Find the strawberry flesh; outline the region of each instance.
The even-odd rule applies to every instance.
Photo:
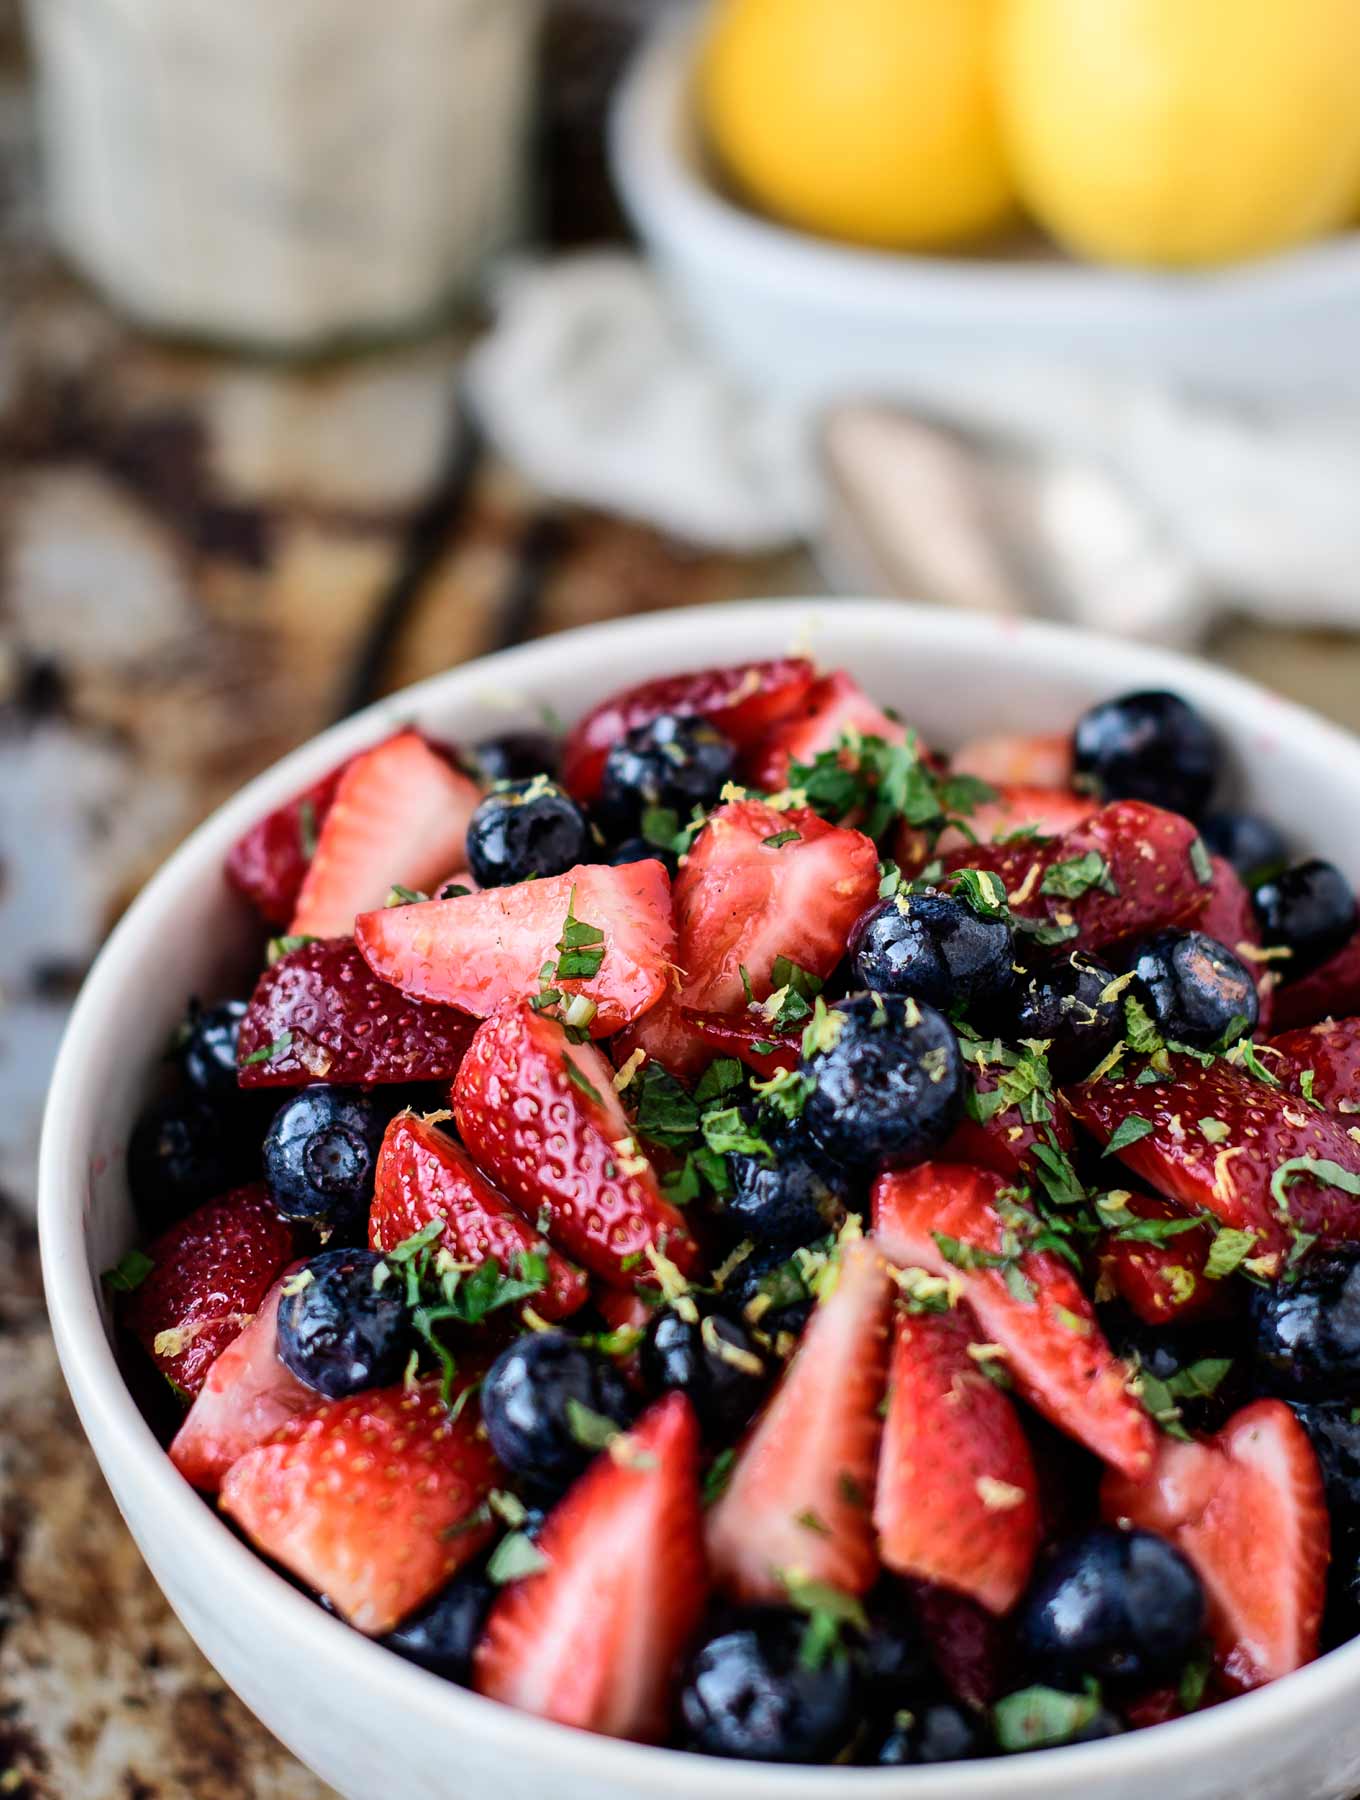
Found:
[[[1214,1239],[1206,1224],[1159,1241],[1131,1239],[1111,1230],[1103,1235],[1099,1254],[1102,1270],[1122,1300],[1148,1325],[1186,1323],[1222,1312],[1225,1302],[1223,1281],[1210,1281],[1205,1270]],[[1134,1193],[1128,1199],[1129,1226],[1136,1228],[1136,1221],[1183,1222],[1184,1210],[1157,1196]]]
[[[341,765],[302,793],[262,818],[233,845],[226,858],[225,873],[230,885],[252,903],[267,923],[285,928],[292,918],[321,831],[346,765]]]
[[[497,1466],[471,1409],[452,1421],[435,1381],[412,1386],[375,1389],[320,1406],[285,1423],[267,1441],[236,1460],[222,1484],[220,1505],[259,1549],[327,1598],[342,1617],[367,1635],[382,1636],[423,1603],[483,1548],[494,1528],[474,1518],[496,1481]]]
[[[450,1007],[415,1000],[376,976],[348,937],[309,942],[287,953],[261,975],[241,1024],[238,1040],[239,1082],[244,1087],[298,1086],[315,1081],[362,1087],[418,1081],[450,1081],[460,1065],[476,1025],[465,1014]]]
[[[747,762],[747,773],[754,786],[773,793],[786,786],[791,764],[811,764],[820,753],[836,748],[847,732],[899,744],[905,741],[906,729],[900,722],[889,718],[846,671],[835,671],[810,686],[798,708],[777,724],[751,752]]]
[[[1001,734],[972,739],[951,757],[951,771],[956,774],[968,774],[997,787],[1017,786],[1039,790],[1070,790],[1073,772],[1072,733],[1030,736]]]
[[[801,1058],[801,1031],[774,1031],[751,1015],[730,1015],[719,1012],[692,1011],[686,1014],[686,1019],[714,1057],[736,1058],[760,1075],[767,1077],[780,1069],[795,1071]]]
[[[1230,949],[1254,976],[1259,1004],[1258,1031],[1268,1031],[1272,1019],[1277,982],[1276,965],[1262,957],[1262,937],[1250,894],[1237,872],[1227,860],[1218,856],[1210,856],[1213,878],[1207,903],[1196,924],[1197,929]]]
[[[461,1148],[433,1123],[406,1112],[393,1119],[385,1134],[375,1175],[375,1191],[369,1218],[369,1245],[373,1250],[390,1251],[438,1218],[445,1225],[437,1241],[463,1265],[475,1265],[494,1258],[504,1274],[513,1274],[528,1256],[544,1256],[548,1265],[545,1286],[532,1300],[535,1312],[552,1321],[566,1316],[583,1306],[588,1292],[585,1276],[548,1246],[526,1218],[484,1177]]]
[[[681,1082],[693,1082],[714,1058],[715,1052],[707,1036],[696,1023],[694,1016],[684,1010],[672,989],[668,989],[657,1004],[611,1040],[610,1054],[620,1069],[639,1050]]]
[[[699,1486],[699,1433],[686,1398],[673,1393],[654,1405],[630,1432],[598,1457],[545,1522],[537,1545],[547,1566],[507,1588],[493,1610],[475,1657],[474,1684],[479,1693],[560,1724],[642,1742],[660,1742],[667,1734],[675,1669],[700,1623],[708,1593]]]
[[[547,1235],[569,1258],[606,1280],[628,1287],[648,1268],[648,1251],[663,1254],[684,1271],[694,1268],[698,1253],[681,1214],[662,1197],[653,1169],[631,1149],[632,1130],[613,1085],[612,1071],[599,1050],[587,1043],[573,1044],[557,1022],[522,1005],[492,1016],[479,1027],[453,1087],[453,1104],[461,1138],[478,1165],[529,1217],[545,1216]]]
[[[999,791],[996,799],[981,803],[964,816],[976,840],[987,843],[1020,833],[1041,837],[1057,837],[1085,823],[1096,810],[1096,803],[1092,798],[1048,788],[1027,786],[1006,786]],[[940,835],[937,848],[940,855],[947,855],[971,842],[959,828],[951,825]]]
[[[1149,1466],[1154,1448],[1154,1427],[1128,1388],[1129,1370],[1107,1345],[1089,1301],[1068,1266],[1052,1252],[1029,1250],[1018,1256],[1015,1267],[1022,1284],[1017,1294],[1000,1267],[959,1268],[947,1258],[936,1233],[967,1248],[954,1256],[967,1261],[967,1249],[993,1255],[1001,1253],[1005,1232],[996,1204],[1005,1187],[1004,1178],[975,1168],[939,1163],[878,1177],[873,1194],[874,1232],[885,1253],[897,1264],[956,1279],[986,1341],[999,1345],[1021,1395],[1058,1426],[1110,1464],[1136,1476]]]
[[[594,976],[550,981],[566,995],[585,995],[598,1008],[588,1028],[596,1036],[610,1035],[653,1007],[665,994],[674,948],[669,879],[661,863],[649,860],[618,867],[581,865],[559,875],[453,898],[379,910],[362,915],[356,923],[356,942],[376,975],[418,999],[448,1004],[481,1019],[507,1004],[536,996],[544,984],[544,965],[556,961],[569,909],[577,921],[603,931],[602,957]]]
[[[1290,981],[1288,960],[1276,964],[1284,983],[1276,992],[1273,1023],[1278,1030],[1286,1030],[1313,1024],[1329,1016],[1347,1016],[1360,1012],[1360,930],[1323,965],[1295,981]]]
[[[971,1596],[993,1613],[1004,1614],[1016,1604],[1028,1581],[1039,1542],[1040,1518],[1034,1465],[1013,1404],[969,1353],[971,1330],[955,1315],[897,1318],[889,1381],[889,1400],[878,1473],[874,1514],[883,1564],[897,1573],[935,1582]]]
[[[974,1164],[1012,1179],[1030,1180],[1036,1177],[1039,1164],[1035,1146],[1070,1154],[1075,1145],[1075,1133],[1069,1116],[1060,1108],[1053,1109],[1050,1121],[1027,1120],[1018,1103],[1003,1108],[982,1120],[963,1118],[938,1156],[941,1162]],[[993,1092],[999,1083],[996,1068],[966,1056],[974,1092],[980,1096]]]
[[[159,1370],[184,1393],[197,1396],[216,1357],[250,1324],[280,1272],[295,1254],[293,1228],[278,1216],[262,1183],[239,1189],[199,1207],[152,1242],[145,1250],[153,1269],[126,1299],[122,1312],[123,1324],[144,1346]]]
[[[818,1303],[787,1372],[738,1454],[727,1489],[708,1517],[708,1551],[718,1585],[743,1600],[780,1602],[787,1599],[787,1575],[861,1595],[872,1585],[878,1566],[871,1508],[888,1353],[889,1272],[876,1245],[863,1239],[844,1246],[833,1289]]]
[[[1337,1019],[1328,1019],[1310,1027],[1296,1029],[1273,1038],[1263,1049],[1263,1062],[1291,1093],[1302,1094],[1306,1071],[1312,1070],[1311,1096],[1320,1105],[1354,1123],[1360,1123],[1354,1115],[1360,1114],[1360,1016]]]

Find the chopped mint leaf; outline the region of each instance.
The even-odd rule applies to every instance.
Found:
[[[574,1397],[567,1397],[565,1409],[566,1419],[569,1431],[577,1443],[591,1451],[605,1450],[620,1434],[621,1428],[615,1421],[589,1408]]]
[[[966,1243],[943,1232],[933,1231],[931,1235],[945,1260],[958,1269],[968,1271],[987,1269],[1003,1269],[1014,1260],[1005,1254],[986,1250]]]
[[[1255,1232],[1224,1227],[1217,1231],[1206,1262],[1205,1275],[1210,1281],[1223,1279],[1235,1272],[1252,1252],[1255,1242]]]
[[[801,833],[795,828],[790,827],[780,831],[762,840],[763,845],[776,850],[791,842],[801,841]]]
[[[1038,890],[1041,894],[1072,899],[1079,898],[1095,888],[1111,895],[1117,895],[1119,891],[1106,860],[1099,852],[1093,849],[1076,858],[1051,865],[1044,874]]]
[[[715,1504],[725,1492],[730,1481],[736,1458],[736,1450],[728,1447],[717,1454],[705,1475],[702,1490],[702,1503],[707,1508]]]
[[[643,1065],[636,1082],[636,1128],[639,1134],[660,1147],[679,1150],[688,1145],[698,1132],[699,1112],[696,1102],[679,1082],[654,1061],[650,1060]]]
[[[860,1599],[828,1584],[810,1580],[795,1570],[777,1571],[790,1605],[808,1617],[800,1650],[800,1664],[811,1672],[821,1668],[830,1660],[844,1654],[843,1633],[847,1627],[867,1637],[870,1627]]]
[[[1156,1128],[1152,1121],[1137,1115],[1128,1115],[1115,1130],[1104,1149],[1103,1155],[1108,1156],[1116,1154],[1154,1132]]]
[[[429,900],[430,896],[423,892],[400,885],[394,885],[390,888],[384,904],[386,908],[398,907],[413,904],[423,903]]]
[[[649,844],[667,851],[671,850],[680,828],[678,812],[670,808],[650,807],[643,811],[641,818],[641,835]]]
[[[293,1031],[285,1030],[279,1037],[268,1045],[264,1046],[242,1059],[240,1064],[242,1068],[271,1062],[276,1058],[282,1055],[291,1047],[293,1040]]]
[[[1200,884],[1207,887],[1213,885],[1214,873],[1211,858],[1202,838],[1197,835],[1190,845],[1188,854],[1192,870]]]
[[[1098,1692],[1075,1694],[1040,1685],[1035,1685],[1008,1695],[996,1703],[992,1710],[993,1729],[999,1749],[1009,1752],[1019,1752],[1060,1745],[1071,1741],[1096,1717],[1100,1704]]]
[[[486,1565],[487,1576],[496,1585],[504,1585],[541,1572],[549,1566],[548,1560],[529,1537],[521,1531],[507,1533],[497,1545]]]
[[[742,1085],[744,1077],[742,1064],[735,1058],[719,1058],[710,1064],[697,1083],[693,1095],[694,1103],[701,1107]]]
[[[111,1268],[103,1272],[101,1279],[104,1286],[112,1292],[127,1293],[135,1291],[147,1278],[155,1266],[154,1262],[140,1250],[134,1249],[128,1252]]]
[[[565,1071],[568,1078],[574,1085],[597,1105],[603,1107],[605,1102],[599,1091],[572,1058],[564,1052],[563,1059]]]
[[[318,940],[313,936],[302,934],[289,934],[270,939],[267,949],[267,965],[272,967],[285,957]]]
[[[1271,1178],[1270,1191],[1281,1213],[1288,1213],[1288,1186],[1305,1175],[1353,1196],[1360,1195],[1360,1178],[1332,1160],[1323,1158],[1296,1157],[1281,1163],[1274,1171]]]
[[[1009,917],[1009,907],[1005,887],[999,876],[990,871],[968,868],[954,871],[948,879],[955,890],[961,889],[971,909],[981,917],[989,919],[1003,919]]]
[[[298,810],[298,838],[300,851],[304,862],[310,863],[315,856],[318,844],[318,831],[315,804],[309,799],[304,799],[300,804]]]
[[[748,1125],[737,1106],[708,1112],[701,1121],[701,1128],[705,1142],[710,1150],[719,1155],[736,1153],[761,1156],[766,1162],[773,1162],[774,1154],[768,1142]]]

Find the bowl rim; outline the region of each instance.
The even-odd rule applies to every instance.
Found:
[[[703,20],[696,15],[662,21],[636,51],[610,107],[609,144],[612,175],[635,222],[660,244],[688,257],[740,269],[750,284],[868,314],[900,317],[904,309],[948,307],[955,323],[1003,323],[1012,331],[1027,321],[1088,326],[1095,306],[1103,328],[1160,318],[1169,324],[1216,320],[1236,311],[1249,315],[1350,291],[1360,274],[1360,230],[1351,230],[1218,270],[1133,270],[1066,259],[1059,250],[1030,260],[983,253],[954,256],[866,247],[817,236],[747,210],[704,177],[688,148],[698,141],[688,94]]]
[[[405,689],[319,734],[262,773],[197,827],[142,889],[99,953],[73,1008],[51,1081],[39,1157],[39,1239],[47,1307],[64,1375],[101,1469],[112,1445],[126,1480],[141,1489],[176,1546],[176,1558],[217,1566],[235,1610],[269,1620],[274,1640],[325,1665],[376,1703],[376,1716],[419,1716],[423,1725],[469,1731],[491,1749],[551,1770],[632,1782],[680,1800],[707,1783],[738,1800],[844,1800],[848,1777],[871,1796],[948,1800],[986,1764],[878,1770],[743,1764],[607,1738],[542,1720],[448,1683],[370,1641],[316,1605],[239,1539],[175,1470],[133,1400],[106,1336],[85,1243],[83,1201],[99,1087],[98,1022],[114,1015],[161,918],[250,824],[359,748],[418,713],[472,698],[513,694],[515,681],[551,658],[558,683],[563,653],[587,665],[595,647],[675,639],[710,643],[719,614],[736,631],[765,632],[774,656],[796,648],[812,628],[826,633],[825,657],[834,658],[837,627],[896,628],[966,659],[970,646],[1003,638],[1036,658],[1112,660],[1132,686],[1180,684],[1241,717],[1267,707],[1271,734],[1300,736],[1319,759],[1352,768],[1360,786],[1360,739],[1246,679],[1180,654],[1067,627],[888,601],[792,599],[698,605],[591,625],[467,662]],[[1269,1686],[1198,1714],[1114,1739],[1006,1758],[1006,1792],[1032,1800],[1048,1795],[1055,1780],[1152,1779],[1259,1740],[1264,1746],[1290,1716],[1316,1715],[1360,1691],[1360,1638]]]

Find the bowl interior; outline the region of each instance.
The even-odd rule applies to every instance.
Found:
[[[1298,844],[1334,857],[1360,882],[1360,742],[1235,677],[1171,654],[1051,628],[883,603],[770,602],[654,615],[539,642],[434,678],[329,732],[259,779],[197,831],[140,896],[114,934],[80,996],[53,1080],[40,1169],[40,1226],[49,1307],[67,1379],[98,1456],[158,1575],[163,1574],[146,1524],[232,1581],[238,1611],[257,1609],[344,1683],[380,1688],[398,1711],[445,1722],[546,1771],[565,1762],[627,1774],[619,1792],[688,1791],[690,1759],[589,1738],[519,1717],[445,1685],[367,1644],[300,1596],[239,1544],[173,1471],[133,1404],[114,1360],[99,1276],[134,1240],[123,1166],[127,1135],[188,996],[222,994],[248,977],[260,937],[220,875],[226,848],[250,823],[356,749],[407,721],[462,742],[541,720],[545,710],[568,722],[610,691],[648,676],[715,662],[801,652],[850,669],[880,701],[896,706],[927,740],[947,748],[982,732],[1053,730],[1098,697],[1137,687],[1173,687],[1195,702],[1223,735],[1233,791],[1285,823]],[[1027,1758],[1006,1767],[1008,1792],[1067,1792],[1058,1775],[1121,1767],[1144,1778],[1197,1743],[1211,1747],[1230,1713],[1264,1734],[1309,1691],[1321,1698],[1360,1687],[1360,1645],[1251,1699],[1134,1739]],[[845,1774],[702,1765],[704,1793],[717,1797],[844,1794]],[[989,1791],[977,1767],[864,1775],[874,1792],[967,1797]],[[193,1625],[212,1654],[212,1629]]]

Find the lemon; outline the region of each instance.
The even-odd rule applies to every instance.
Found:
[[[1005,133],[1021,195],[1040,222],[1079,253],[1118,263],[1171,266],[1215,265],[1271,252],[1339,226],[1350,216],[1360,184],[1360,0],[1001,0],[997,48],[998,87]]]
[[[757,206],[801,228],[869,245],[920,248],[952,244],[983,234],[1008,217],[1014,198],[1001,147],[991,80],[993,0],[719,0],[712,16],[699,67],[698,100],[711,143],[736,186]]]

